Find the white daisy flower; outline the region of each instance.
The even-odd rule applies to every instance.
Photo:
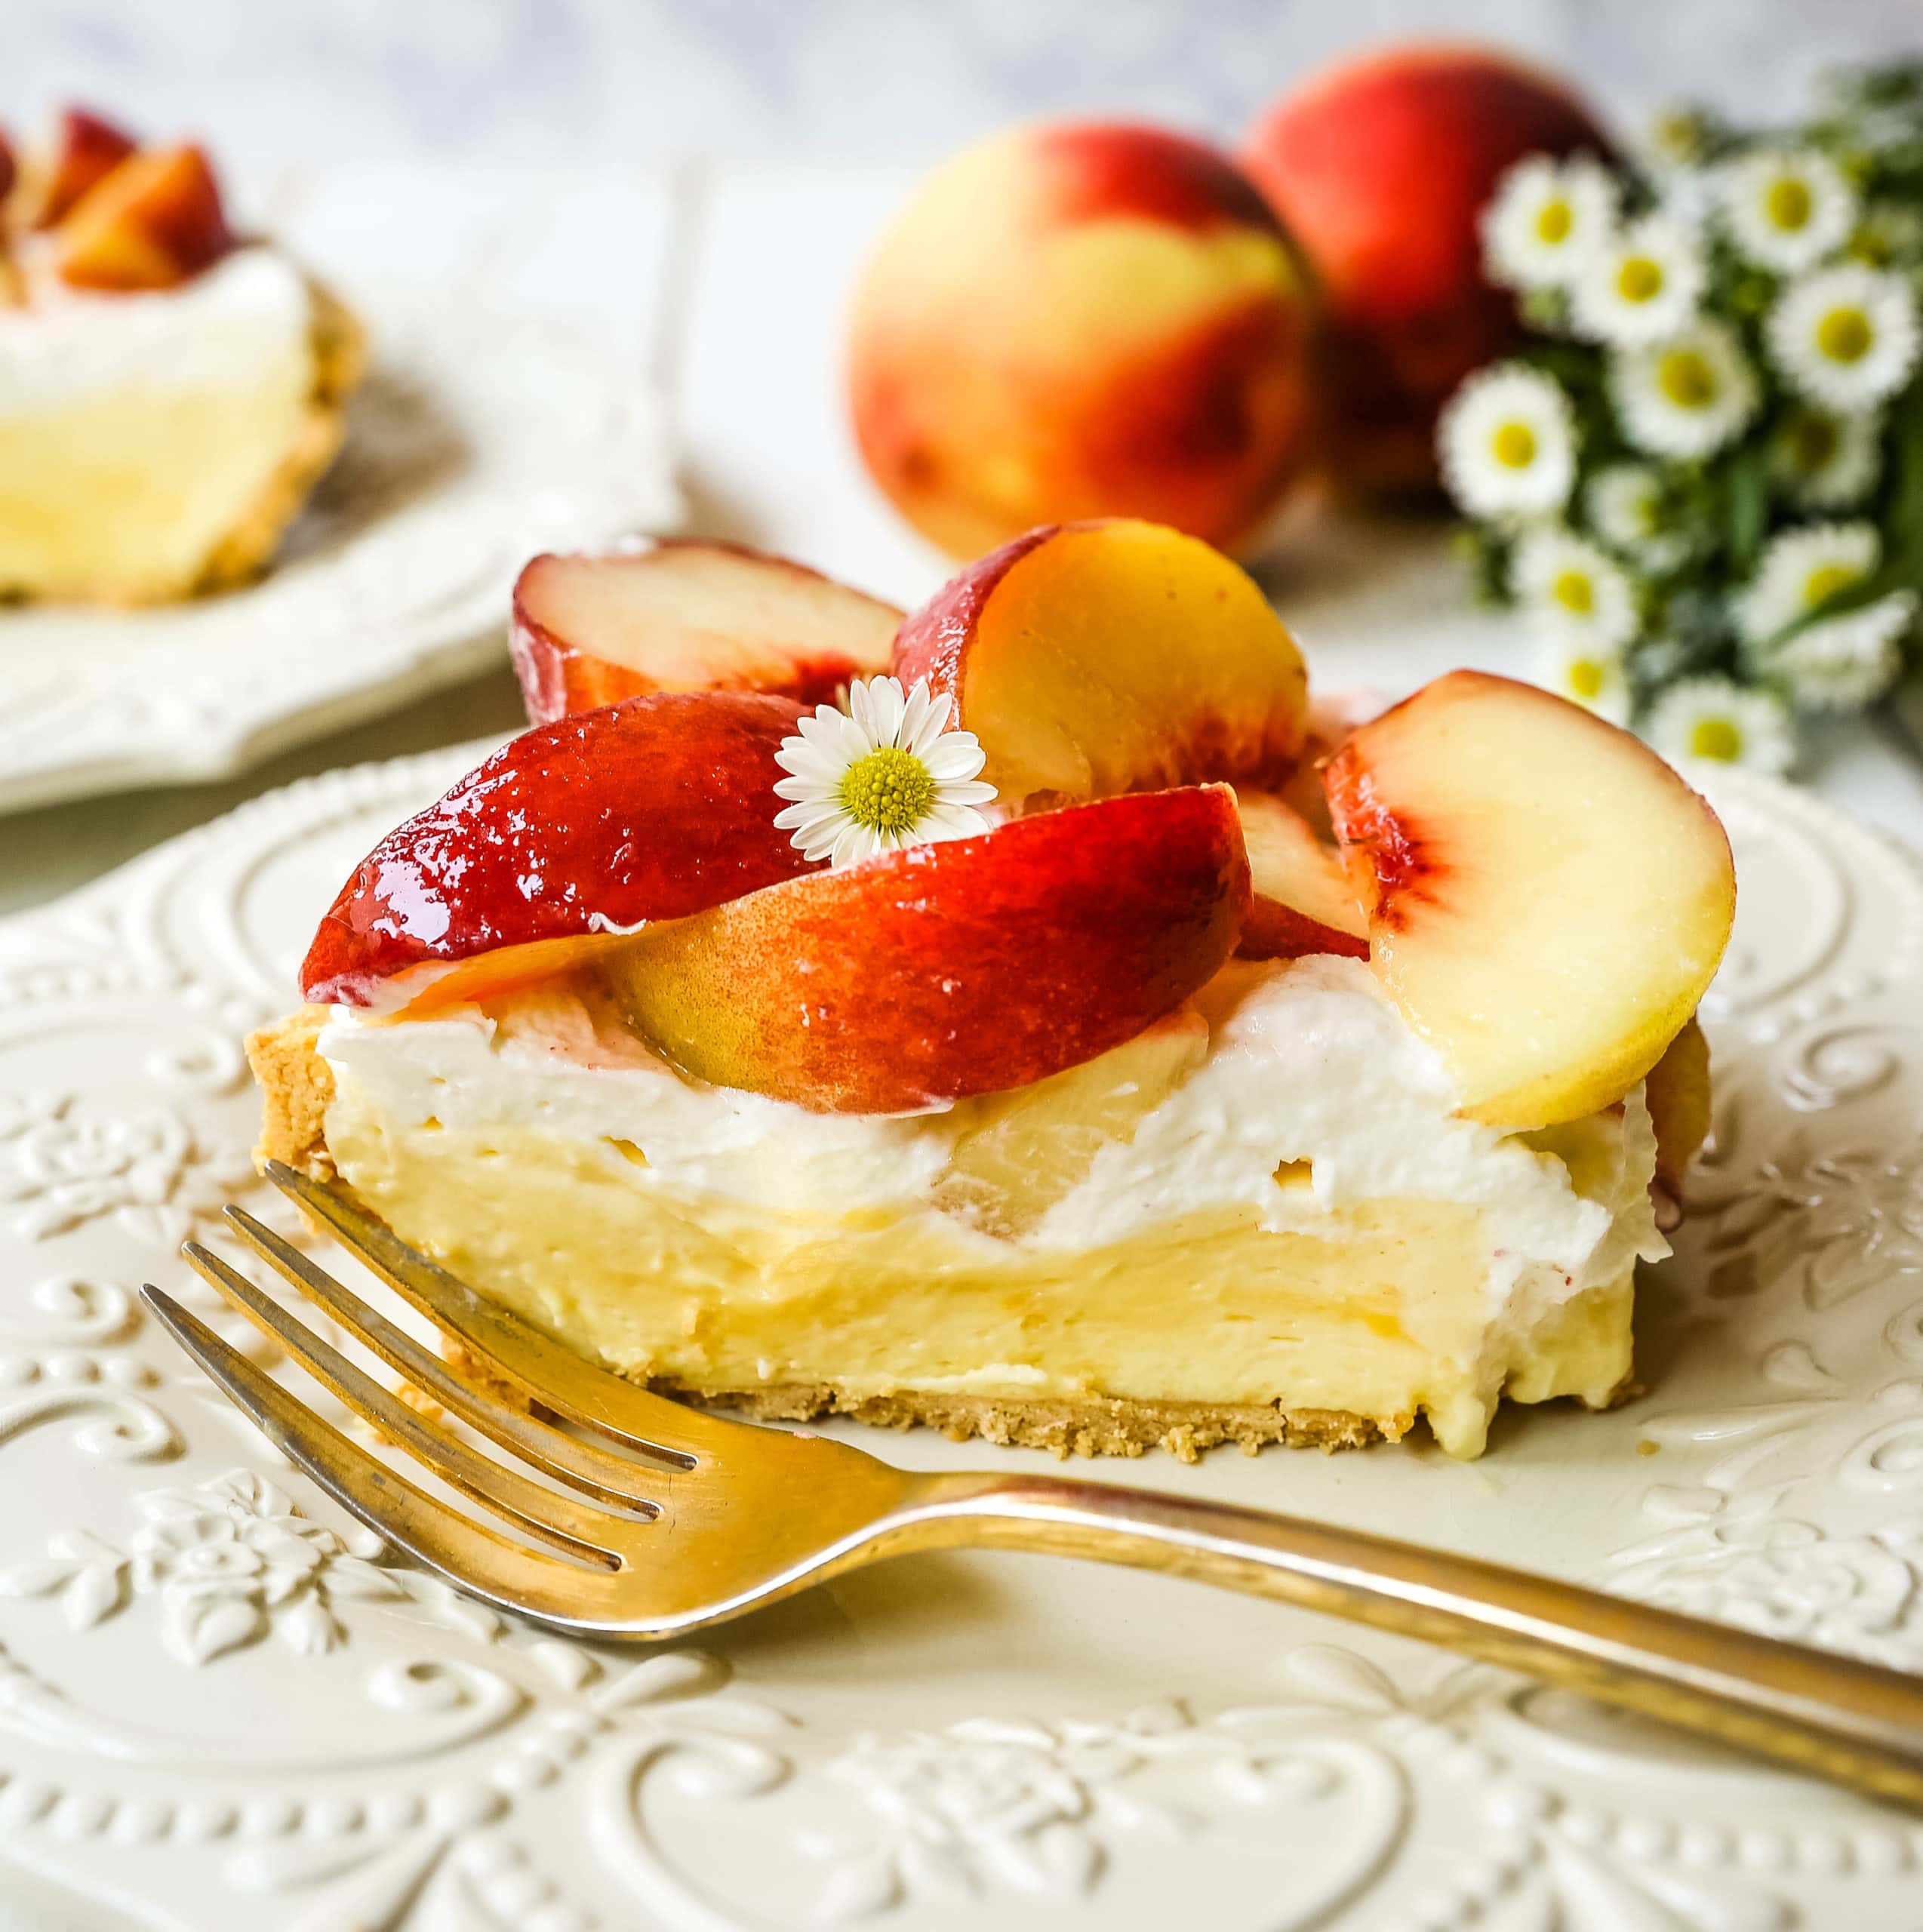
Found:
[[[1881,542],[1876,528],[1866,521],[1815,525],[1784,531],[1765,546],[1748,587],[1734,601],[1732,611],[1740,635],[1752,645],[1764,644],[1809,614],[1832,596],[1874,572],[1880,560]]]
[[[1715,216],[1719,205],[1717,178],[1713,169],[1693,167],[1674,169],[1663,174],[1659,193],[1663,211],[1700,232]]]
[[[1561,645],[1580,647],[1592,653],[1613,654],[1629,641],[1639,626],[1633,588],[1629,576],[1599,547],[1558,525],[1531,531],[1518,544],[1512,568],[1512,581],[1517,598],[1542,634]]]
[[[1743,687],[1725,677],[1708,676],[1685,680],[1670,688],[1654,705],[1643,733],[1658,752],[1673,761],[1696,759],[1724,762],[1774,774],[1786,770],[1795,755],[1792,719],[1787,705],[1771,691]]]
[[[1877,484],[1881,466],[1881,420],[1873,412],[1841,416],[1804,405],[1789,411],[1778,424],[1771,438],[1769,457],[1771,481],[1782,495],[1801,507],[1820,509],[1846,509],[1860,503]]]
[[[1839,247],[1848,236],[1857,217],[1857,197],[1841,171],[1827,156],[1814,149],[1769,149],[1753,152],[1728,165],[1719,173],[1719,199],[1727,228],[1740,252],[1755,263],[1782,273],[1796,273],[1812,267]]]
[[[1867,204],[1849,240],[1847,251],[1852,258],[1875,269],[1910,266],[1923,258],[1923,212],[1905,202],[1881,198]]]
[[[1549,644],[1539,653],[1537,681],[1545,688],[1619,725],[1627,724],[1631,709],[1631,693],[1622,655],[1576,642],[1558,641]]]
[[[1787,681],[1796,704],[1809,710],[1856,711],[1875,701],[1894,684],[1902,667],[1901,642],[1915,621],[1918,602],[1914,592],[1902,589],[1860,608],[1814,624],[1798,633],[1769,659],[1769,669]]]
[[[1583,499],[1588,522],[1604,544],[1658,574],[1670,571],[1687,556],[1691,546],[1686,534],[1667,525],[1661,472],[1654,465],[1627,462],[1611,464],[1595,474],[1585,489]]]
[[[811,861],[826,858],[838,868],[901,847],[986,833],[992,826],[978,808],[995,798],[995,787],[977,780],[986,755],[972,732],[945,730],[952,705],[948,695],[932,697],[925,681],[905,695],[897,679],[885,676],[851,683],[845,712],[826,704],[797,721],[798,734],[784,740],[775,760],[790,775],[774,784],[776,795],[794,801],[775,815],[774,825],[793,832],[792,842]]]
[[[1630,346],[1644,346],[1675,334],[1693,318],[1704,286],[1706,270],[1697,237],[1686,223],[1672,214],[1657,212],[1629,224],[1598,248],[1579,269],[1571,287],[1572,315],[1577,330],[1601,342]]]
[[[1916,300],[1908,282],[1898,275],[1848,262],[1808,275],[1789,286],[1767,318],[1765,332],[1772,358],[1791,386],[1814,401],[1838,413],[1861,411],[1883,401],[1903,386],[1915,364],[1920,341]]]
[[[1734,330],[1721,321],[1705,316],[1663,342],[1615,354],[1608,376],[1616,411],[1631,441],[1651,454],[1699,460],[1714,454],[1740,433],[1755,411],[1758,398],[1758,382]]]
[[[1473,374],[1457,390],[1442,413],[1438,430],[1438,454],[1445,482],[1459,505],[1471,515],[1485,518],[1546,514],[1561,509],[1574,485],[1576,426],[1568,397],[1553,380],[1525,365],[1512,362],[1497,365]]]
[[[1539,154],[1526,156],[1503,175],[1479,223],[1490,278],[1509,287],[1525,290],[1565,286],[1589,253],[1605,238],[1614,220],[1617,191],[1614,177],[1593,159],[1580,155],[1565,163]]]

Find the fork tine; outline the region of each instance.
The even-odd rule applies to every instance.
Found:
[[[385,1223],[343,1192],[300,1174],[282,1162],[269,1161],[262,1172],[276,1187],[326,1226],[340,1243],[445,1332],[482,1358],[527,1401],[684,1469],[695,1466],[691,1450],[717,1447],[744,1425],[716,1418],[638,1388],[565,1349],[400,1240]]]
[[[449,1410],[496,1441],[561,1480],[603,1502],[654,1515],[659,1506],[633,1492],[638,1466],[540,1423],[524,1411],[509,1408],[454,1376],[436,1355],[395,1325],[304,1254],[243,1210],[229,1205],[224,1213],[240,1238],[285,1279],[322,1306],[328,1314],[400,1374]]]
[[[306,1327],[237,1271],[198,1243],[189,1241],[180,1251],[195,1270],[283,1348],[291,1358],[352,1409],[440,1476],[481,1504],[573,1555],[613,1568],[621,1559],[600,1541],[617,1527],[617,1520],[541,1485],[444,1434]]]
[[[623,1623],[620,1573],[580,1568],[525,1548],[446,1506],[331,1427],[165,1293],[147,1283],[142,1297],[156,1317],[214,1383],[286,1455],[343,1508],[376,1534],[472,1595],[506,1608],[574,1629]]]

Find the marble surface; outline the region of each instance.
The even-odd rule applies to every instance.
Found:
[[[569,155],[631,161],[667,154],[925,158],[1010,117],[1066,111],[1143,113],[1231,137],[1306,67],[1368,42],[1412,33],[1490,38],[1575,73],[1608,107],[1629,120],[1687,91],[1768,116],[1791,112],[1818,63],[1917,47],[1915,0],[1355,0],[1337,8],[1308,0],[8,0],[0,116],[31,116],[48,99],[77,91],[151,119],[205,126],[250,171],[303,163],[441,158],[538,164]]]

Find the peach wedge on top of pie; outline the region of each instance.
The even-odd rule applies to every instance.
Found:
[[[886,607],[780,560],[693,543],[636,557],[540,558],[522,579],[520,663],[536,724],[379,843],[322,917],[302,975],[308,1006],[251,1043],[267,1106],[263,1152],[338,1179],[407,1239],[578,1352],[641,1382],[776,1418],[835,1414],[1088,1454],[1400,1438],[1422,1418],[1448,1452],[1478,1454],[1499,1401],[1611,1402],[1629,1375],[1635,1264],[1667,1252],[1659,1224],[1705,1127],[1708,1060],[1692,1018],[1728,939],[1735,891],[1728,843],[1706,804],[1637,739],[1556,697],[1499,677],[1457,672],[1342,736],[1310,712],[1303,661],[1288,631],[1238,568],[1191,537],[1115,519],[1035,531],[968,568],[882,641]]]

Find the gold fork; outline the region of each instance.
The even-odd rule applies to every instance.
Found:
[[[155,1314],[214,1381],[291,1460],[363,1523],[464,1589],[488,1601],[574,1635],[657,1640],[722,1621],[882,1558],[959,1546],[1020,1549],[1131,1564],[1275,1598],[1429,1641],[1681,1726],[1872,1795],[1923,1809],[1923,1678],[1461,1556],[1323,1524],[1185,1497],[1028,1472],[920,1473],[896,1469],[846,1442],[728,1420],[646,1392],[576,1357],[407,1245],[349,1195],[274,1163],[267,1177],[485,1368],[485,1377],[462,1375],[248,1214],[226,1211],[235,1232],[254,1251],[417,1389],[516,1460],[491,1457],[398,1398],[214,1254],[192,1242],[183,1251],[195,1269],[351,1409],[519,1537],[445,1504],[337,1431],[159,1289],[143,1290]]]

